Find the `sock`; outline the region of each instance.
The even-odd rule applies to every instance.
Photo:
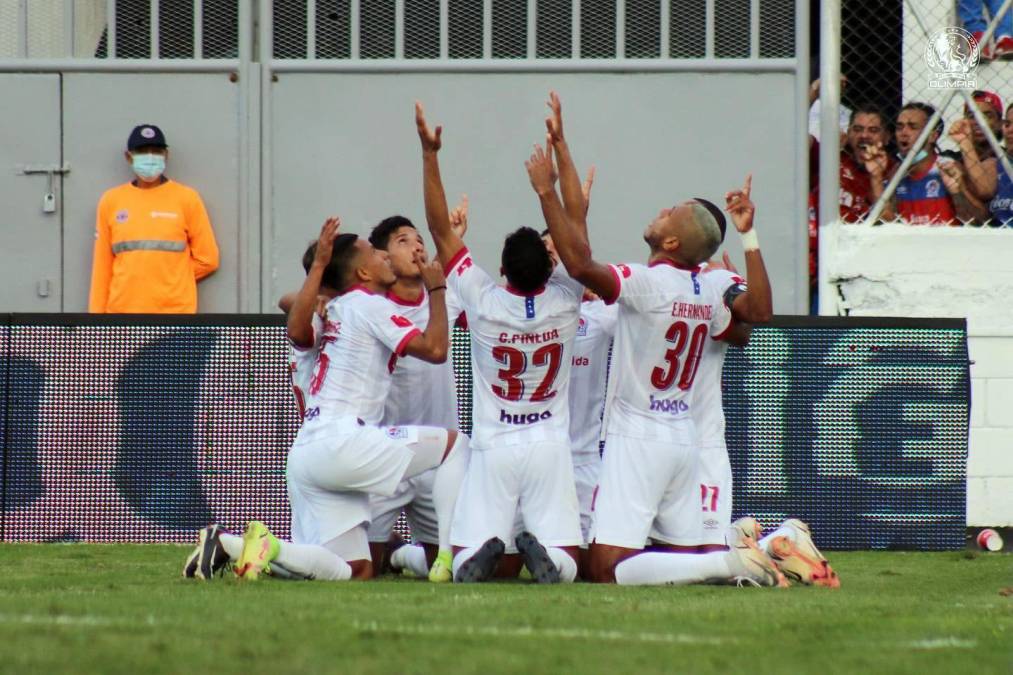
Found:
[[[644,552],[624,560],[615,567],[616,582],[621,585],[681,585],[706,582],[719,579],[725,580],[733,576],[727,560],[727,552],[719,552],[698,554],[667,552]]]
[[[546,547],[547,554],[553,562],[560,573],[560,581],[563,583],[569,583],[573,582],[577,574],[577,566],[576,562],[567,552],[560,548],[554,547]]]
[[[275,561],[273,561],[270,566],[270,573],[272,577],[289,580],[306,580],[306,577],[291,572]]]
[[[456,578],[458,571],[463,564],[465,562],[475,555],[476,555],[480,547],[470,547],[461,550],[453,557],[452,569],[454,578]]]
[[[280,541],[280,550],[275,562],[289,572],[294,575],[309,579],[332,580],[347,580],[351,578],[352,571],[348,563],[338,556],[322,546],[298,544],[286,541]]]
[[[408,569],[417,577],[423,578],[427,577],[429,570],[425,550],[422,546],[414,545],[404,545],[397,549],[390,557],[391,566],[397,569]]]
[[[469,438],[464,434],[459,432],[455,441],[443,463],[437,468],[433,486],[433,501],[438,523],[438,543],[441,551],[451,551],[450,528],[457,499],[470,459],[470,451]]]
[[[219,539],[222,545],[229,557],[233,562],[237,562],[241,556],[244,544],[242,536],[224,532],[219,532]]]
[[[773,538],[780,536],[784,536],[793,542],[795,542],[795,532],[793,528],[785,527],[782,525],[773,532],[763,537],[758,543],[759,548],[770,555],[769,545]]]

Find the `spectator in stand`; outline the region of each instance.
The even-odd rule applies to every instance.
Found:
[[[994,164],[996,175],[995,191],[991,194],[985,196],[989,201],[985,215],[976,221],[980,223],[987,223],[994,227],[1013,226],[1013,180],[997,160]],[[1010,105],[1006,110],[1003,122],[1003,139],[1007,156],[1013,163],[1013,105]]]
[[[953,161],[942,159],[935,145],[943,131],[943,123],[940,119],[928,137],[925,145],[915,156],[914,161],[907,173],[899,182],[894,195],[888,202],[882,213],[883,220],[894,220],[898,217],[913,225],[959,225],[956,201],[964,202],[963,194],[952,196],[948,193],[940,166]],[[895,139],[902,159],[909,153],[931,117],[936,113],[935,108],[928,104],[920,102],[910,102],[902,107],[895,124]],[[868,165],[873,185],[882,184],[888,180],[887,170],[888,158],[886,152],[880,148],[872,148]]]
[[[853,110],[847,133],[841,148],[840,165],[840,217],[843,222],[859,222],[867,216],[872,206],[882,193],[884,185],[882,177],[874,181],[869,168],[879,168],[880,156],[889,139],[885,116],[879,109],[869,105],[859,105]],[[810,301],[811,313],[817,313],[818,303],[818,227],[819,183],[818,178],[819,156],[819,142],[810,136],[809,172],[810,176],[809,217],[810,266]],[[887,157],[884,171],[887,175],[895,166],[894,159]]]
[[[964,27],[980,45],[980,53],[982,61],[989,61],[1013,53],[1013,11],[1009,11],[999,19],[990,44],[980,44],[989,21],[985,17],[984,10],[987,3],[988,17],[994,17],[1003,4],[1003,0],[957,0],[957,13]]]
[[[196,190],[167,178],[164,174],[168,152],[165,136],[157,126],[145,124],[135,127],[128,138],[125,158],[136,176],[135,180],[110,189],[103,194],[98,205],[89,311],[95,313],[195,313],[197,306],[197,282],[215,271],[219,263],[219,252],[204,204]]]
[[[970,109],[965,105],[964,119],[953,122],[948,135],[960,147],[959,157],[963,166],[968,189],[979,200],[988,201],[995,193],[998,176],[996,170],[996,156],[984,130],[977,124]],[[1003,108],[1001,98],[993,92],[977,90],[972,93],[973,99],[985,118],[994,136],[998,139],[1002,130],[1002,120]]]

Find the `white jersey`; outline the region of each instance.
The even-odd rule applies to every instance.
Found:
[[[384,297],[374,294],[362,287],[354,287],[327,305],[321,350],[310,386],[309,407],[319,406],[320,411],[336,418],[347,417],[375,427],[380,424],[397,356],[403,355],[408,342],[422,331],[399,312],[399,308]]]
[[[321,340],[323,333],[323,319],[315,311],[312,318],[313,342],[309,347],[299,347],[290,343],[289,369],[291,384],[295,398],[301,421],[305,413],[307,399],[314,370],[320,351]]]
[[[416,358],[397,359],[392,375],[391,387],[385,405],[381,425],[425,425],[454,429],[458,428],[458,412],[452,360],[449,355],[443,364],[432,364]],[[400,314],[410,320],[423,331],[429,323],[429,294],[424,291],[416,302],[404,300],[389,291],[387,298],[396,305]],[[462,314],[461,305],[455,293],[448,290],[446,300],[449,329]]]
[[[722,388],[722,371],[728,343],[723,341],[708,340],[705,344],[693,388],[694,392],[693,417],[701,447],[723,447],[725,443],[725,417],[723,411]],[[745,291],[745,280],[735,273],[719,268],[703,272],[703,277],[714,285],[722,298],[729,289],[736,286]]]
[[[601,421],[605,398],[609,350],[615,331],[618,314],[618,306],[605,304],[602,300],[583,301],[574,344],[569,399],[570,421],[570,441],[575,466],[598,460]]]
[[[475,449],[487,449],[504,445],[519,445],[547,441],[569,445],[569,420],[568,397],[573,341],[576,332],[583,288],[558,265],[544,288],[529,295],[497,286],[491,277],[477,266],[466,248],[462,248],[447,267],[448,286],[460,297],[468,318],[472,347],[474,429],[471,442]]]
[[[719,339],[731,324],[731,315],[716,287],[696,270],[679,269],[669,262],[658,262],[648,266],[636,264],[611,266],[618,288],[617,296],[608,300],[619,303],[619,315],[614,345],[606,417],[606,432],[629,437],[679,443],[696,446],[697,442],[692,421],[693,385],[706,343],[712,338]]]

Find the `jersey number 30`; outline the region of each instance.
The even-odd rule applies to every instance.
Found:
[[[493,392],[499,397],[509,401],[521,401],[525,396],[525,382],[520,378],[526,372],[528,364],[526,354],[515,348],[506,346],[497,346],[492,349],[492,357],[505,367],[497,373],[503,384],[492,385]],[[559,371],[562,360],[563,345],[558,343],[544,344],[532,354],[532,365],[538,367],[547,366],[546,374],[530,397],[530,402],[544,402],[555,396],[557,392],[552,387]]]
[[[687,351],[678,381],[679,390],[689,390],[695,377],[704,345],[708,334],[707,324],[698,324],[692,331],[685,321],[677,321],[670,326],[664,338],[673,346],[665,352],[663,365],[654,368],[651,375],[651,384],[659,390],[666,390],[670,388],[679,373],[682,352]]]

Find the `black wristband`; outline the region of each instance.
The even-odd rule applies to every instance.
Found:
[[[427,292],[431,294],[432,293],[436,291],[442,290],[446,290],[448,286],[444,285],[442,285],[429,289],[427,289]]]

